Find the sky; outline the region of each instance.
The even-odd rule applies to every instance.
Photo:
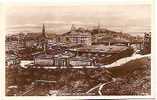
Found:
[[[100,27],[110,29],[115,31],[119,31],[126,32],[132,34],[147,32],[151,31],[151,5],[149,4],[134,4],[128,5],[130,4],[110,5],[112,4],[108,5],[11,5],[7,6],[5,15],[6,20],[6,24],[7,34],[19,32],[41,32],[42,23],[43,25],[44,23],[46,27],[46,31],[49,33],[54,33],[61,34],[69,30],[72,24],[76,27],[84,27],[89,29],[98,26],[99,23]]]

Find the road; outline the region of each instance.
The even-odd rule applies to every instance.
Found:
[[[112,81],[110,81],[106,83],[100,83],[92,88],[85,93],[89,93],[97,89],[98,89],[97,92],[100,93],[98,94],[102,96],[102,92],[101,91],[104,86],[111,83],[116,81],[116,78],[112,78]]]
[[[122,58],[118,60],[111,64],[101,66],[103,69],[103,67],[107,68],[120,66],[130,61],[132,61],[138,59],[147,57],[151,57],[151,54],[143,55],[138,54],[134,54],[130,57],[128,57]]]

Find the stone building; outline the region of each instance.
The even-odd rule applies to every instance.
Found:
[[[62,42],[68,44],[76,44],[81,45],[79,44],[84,45],[91,45],[92,43],[92,36],[90,32],[82,28],[80,28],[76,29],[72,24],[71,30],[68,32],[63,34],[62,37]]]
[[[151,53],[151,32],[147,33],[144,33],[144,42],[143,53],[146,54]]]
[[[16,55],[10,54],[6,54],[5,57],[6,55],[5,60],[5,65],[7,66],[12,65],[16,65],[20,63],[20,61]]]
[[[24,47],[27,48],[34,48],[32,47],[37,46],[37,40],[34,38],[30,36],[26,36],[23,41],[24,41]]]
[[[64,66],[69,66],[69,56],[61,55],[62,54],[54,55],[44,54],[46,53],[42,54],[40,54],[34,57],[34,65],[38,66],[47,67],[47,66],[54,67],[52,66],[57,67],[55,66],[59,67]]]
[[[93,65],[94,67],[95,63],[94,60],[90,58],[87,57],[77,56],[70,59],[70,65],[75,67],[76,66],[92,66]]]

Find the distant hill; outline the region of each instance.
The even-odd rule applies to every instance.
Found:
[[[91,30],[91,34],[92,32],[94,42],[103,42],[107,41],[116,42],[120,41],[121,42],[128,42],[131,41],[129,42],[134,41],[142,41],[143,38],[139,36],[138,37],[130,35],[131,34],[126,33],[113,31],[108,29],[100,28],[99,30],[98,28],[96,29]]]

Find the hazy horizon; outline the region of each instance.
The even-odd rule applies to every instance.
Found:
[[[17,32],[41,32],[42,23],[43,25],[44,23],[46,27],[46,31],[49,33],[55,33],[59,34],[65,32],[69,30],[72,24],[73,24],[77,27],[81,26],[89,29],[90,28],[96,27],[99,23],[101,27],[109,29],[116,31],[120,31],[130,33],[138,33],[147,32],[151,31],[151,5],[148,5],[144,4],[142,5],[114,5],[94,6],[43,6],[28,6],[30,5],[24,6],[15,6],[11,6],[7,7],[6,12],[6,21],[7,34]]]

